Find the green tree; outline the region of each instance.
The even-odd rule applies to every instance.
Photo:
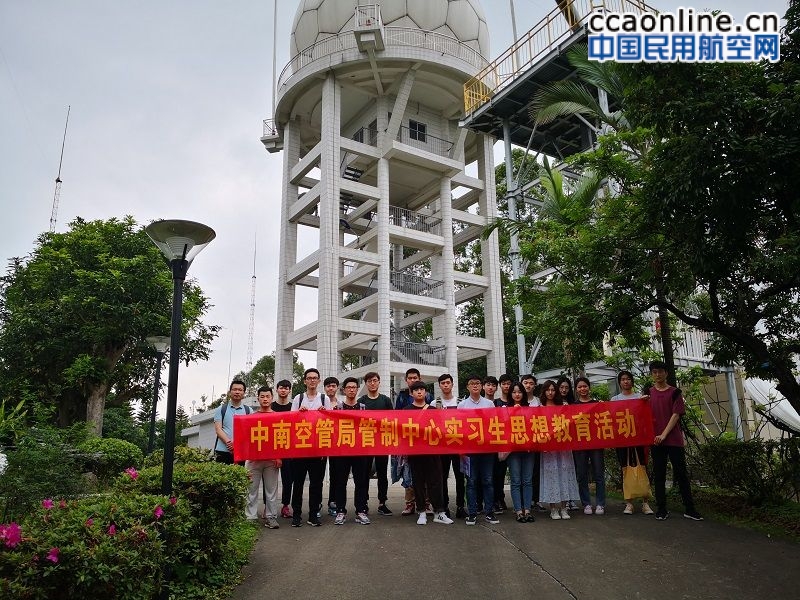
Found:
[[[629,343],[636,343],[635,322],[648,307],[660,309],[662,330],[671,323],[666,310],[685,323],[714,334],[711,350],[717,363],[742,362],[750,373],[777,380],[779,390],[800,410],[800,386],[791,371],[800,349],[800,201],[797,192],[800,145],[800,36],[798,32],[798,1],[790,4],[782,46],[783,60],[776,64],[648,64],[610,67],[623,85],[618,97],[626,119],[617,121],[595,114],[599,121],[618,128],[600,138],[597,148],[576,158],[576,164],[608,179],[614,194],[602,194],[569,224],[550,219],[532,224],[524,248],[532,258],[559,269],[560,281],[548,290],[537,312],[574,330],[593,327],[624,335]]]
[[[800,347],[800,197],[797,192],[800,178],[800,60],[800,3],[794,0],[786,15],[787,24],[781,42],[782,59],[779,63],[652,65],[631,68],[624,104],[631,117],[652,130],[653,144],[648,171],[642,185],[642,196],[652,228],[659,224],[671,264],[665,267],[683,273],[667,308],[684,322],[714,334],[712,350],[719,363],[739,362],[752,374],[777,381],[777,389],[800,411],[800,387],[793,371]],[[686,300],[680,297],[683,291],[691,292]]]
[[[12,259],[6,275],[0,281],[0,398],[20,398],[35,404],[51,404],[57,407],[57,421],[63,426],[81,420],[89,421],[97,436],[102,432],[103,411],[111,392],[116,406],[123,406],[132,399],[150,395],[154,368],[153,353],[143,339],[148,335],[169,330],[172,283],[170,273],[157,249],[131,217],[94,221],[74,220],[65,233],[42,233],[29,256]],[[207,358],[211,341],[217,336],[218,326],[204,324],[202,319],[210,304],[195,281],[185,282],[182,329],[181,358],[186,363]]]

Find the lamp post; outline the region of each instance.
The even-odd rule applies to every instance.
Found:
[[[150,336],[146,338],[147,343],[157,352],[157,359],[156,372],[154,386],[153,401],[151,409],[149,437],[148,442],[147,453],[149,454],[153,451],[154,445],[155,424],[157,412],[157,406],[159,395],[159,390],[161,379],[161,369],[163,358],[170,345],[170,338],[166,336]]]
[[[144,230],[164,255],[171,268],[173,280],[173,294],[170,341],[170,354],[167,399],[167,404],[162,482],[162,494],[170,495],[172,491],[173,466],[174,460],[178,373],[180,358],[180,343],[182,312],[183,284],[189,267],[192,261],[202,249],[215,238],[216,234],[210,227],[196,222],[181,220],[164,220],[151,223]]]

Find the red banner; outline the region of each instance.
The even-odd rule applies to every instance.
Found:
[[[469,410],[425,410],[383,411],[338,410],[256,413],[234,416],[234,460],[356,455],[461,454],[497,452],[588,449],[650,445],[654,438],[652,413],[648,402],[641,400],[620,401],[550,407],[524,407]]]

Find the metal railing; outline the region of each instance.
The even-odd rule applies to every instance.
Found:
[[[712,357],[708,351],[708,344],[711,337],[709,333],[687,325],[681,325],[678,330],[673,333],[683,339],[674,340],[674,354],[677,359],[682,359],[702,361],[711,361]],[[656,329],[655,324],[658,318],[658,314],[655,310],[650,310],[645,313],[645,318],[649,321],[648,329],[652,339],[651,346],[656,352],[663,352],[660,334]]]
[[[390,341],[390,350],[392,359],[401,362],[423,365],[440,366],[444,366],[446,359],[444,346],[432,346],[427,343],[413,342],[397,340]]]
[[[371,29],[380,28],[382,25],[380,9],[380,5],[376,4],[355,6],[355,29]]]
[[[278,134],[277,122],[273,119],[264,119],[263,124],[263,137],[278,137],[279,133]]]
[[[366,144],[375,147],[377,146],[378,135],[378,131],[374,128],[362,127],[353,134],[352,139],[358,142]]]
[[[441,219],[424,215],[404,208],[393,206],[389,206],[389,224],[413,230],[437,235],[441,235]]]
[[[437,299],[443,299],[443,281],[424,277],[399,271],[390,271],[390,283],[393,289],[400,292],[409,294]]]
[[[563,7],[552,10],[541,21],[490,64],[464,84],[464,112],[469,114],[487,102],[497,93],[540,58],[565,40],[585,25],[590,14],[595,11],[627,12],[641,14],[647,12],[656,13],[656,10],[640,0],[573,0],[564,3]]]
[[[452,142],[431,135],[426,132],[411,129],[405,126],[400,126],[396,140],[402,143],[446,157],[448,156],[453,146]]]
[[[384,27],[384,43],[387,49],[392,46],[407,46],[431,50],[449,56],[462,60],[477,70],[485,67],[489,63],[480,53],[470,46],[454,38],[438,33],[403,27]],[[289,61],[280,74],[276,89],[280,90],[291,76],[317,60],[327,57],[332,54],[357,48],[355,33],[350,30],[326,38],[302,50]]]

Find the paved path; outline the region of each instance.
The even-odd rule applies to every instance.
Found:
[[[303,599],[495,600],[640,599],[779,599],[800,597],[800,545],[710,521],[693,522],[674,512],[665,523],[640,514],[622,515],[622,502],[611,503],[605,516],[588,516],[574,512],[571,521],[551,521],[548,514],[538,512],[536,523],[520,524],[506,511],[497,526],[482,522],[472,528],[459,521],[449,527],[431,523],[418,527],[415,516],[401,517],[402,487],[392,485],[388,505],[396,512],[390,518],[371,513],[372,525],[361,527],[350,520],[343,526],[335,526],[331,517],[323,516],[323,527],[308,527],[293,528],[282,518],[280,530],[262,530],[243,579],[233,596],[234,600],[251,600],[268,598]],[[377,497],[373,479],[370,498]]]

